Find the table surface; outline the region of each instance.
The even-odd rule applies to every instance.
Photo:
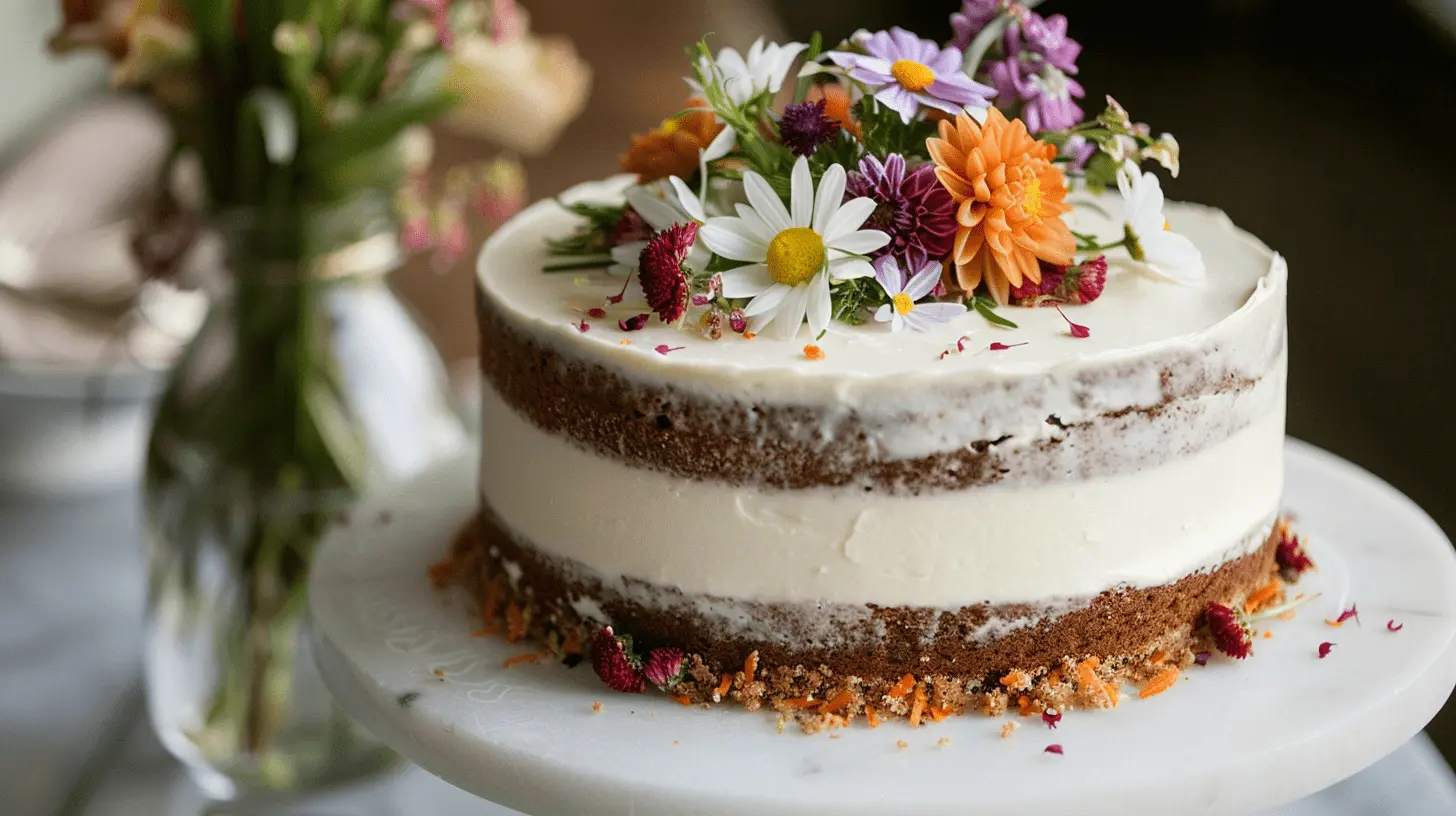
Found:
[[[234,809],[209,806],[149,733],[140,692],[140,652],[144,582],[138,499],[134,491],[59,499],[0,496],[0,734],[0,801],[13,816],[220,816]],[[1341,816],[1372,813],[1431,814],[1456,813],[1456,777],[1426,737],[1421,735],[1390,756],[1352,778],[1275,812],[1280,816]],[[374,786],[265,812],[318,816],[425,814],[432,816],[505,816],[511,812],[467,795],[413,767]]]

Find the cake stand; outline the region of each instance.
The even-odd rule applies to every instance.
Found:
[[[684,707],[660,694],[623,695],[602,685],[587,664],[571,670],[556,662],[503,664],[533,647],[469,635],[475,624],[464,594],[435,591],[425,575],[476,507],[473,456],[450,462],[363,506],[321,545],[310,592],[321,671],[341,705],[408,759],[471,793],[527,813],[704,814],[953,814],[1072,811],[1079,813],[1245,813],[1299,798],[1353,774],[1404,743],[1437,712],[1456,682],[1456,557],[1443,533],[1418,507],[1382,481],[1331,454],[1292,440],[1287,449],[1286,503],[1321,570],[1300,582],[1299,591],[1324,593],[1293,620],[1273,622],[1271,639],[1257,639],[1254,658],[1238,663],[1218,657],[1205,667],[1191,666],[1170,692],[1144,700],[1128,693],[1113,711],[1068,711],[1055,731],[1038,718],[963,716],[913,729],[901,721],[804,736],[791,723],[779,734],[772,713]],[[1361,616],[1335,629],[1323,621],[1356,602]],[[1325,640],[1336,644],[1326,659],[1316,653]],[[1003,740],[1001,730],[1008,719],[1020,725]]]

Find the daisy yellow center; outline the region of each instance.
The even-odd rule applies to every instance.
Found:
[[[670,118],[663,121],[661,125],[660,130],[667,134],[672,134],[678,130],[680,126],[680,120],[677,118]]]
[[[894,296],[892,300],[894,309],[898,314],[903,315],[910,313],[914,307],[913,301],[910,296],[902,292]]]
[[[825,246],[820,235],[808,227],[794,227],[780,232],[771,240],[767,252],[766,263],[770,275],[775,282],[791,286],[807,283],[823,267],[825,256]]]
[[[903,88],[913,92],[922,92],[935,81],[935,75],[931,68],[922,63],[911,60],[901,60],[892,63],[890,72]]]
[[[1038,217],[1042,214],[1043,206],[1043,199],[1041,183],[1039,178],[1033,175],[1024,185],[1022,200],[1023,209],[1029,216]]]

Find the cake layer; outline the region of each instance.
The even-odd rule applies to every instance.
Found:
[[[824,667],[832,674],[853,676],[870,685],[892,683],[904,675],[950,677],[970,689],[1014,670],[1036,674],[1070,659],[1095,656],[1116,662],[1141,658],[1160,648],[1173,654],[1188,647],[1191,630],[1208,602],[1235,602],[1270,581],[1279,534],[1267,525],[1253,532],[1250,552],[1213,567],[1158,586],[1113,590],[1056,604],[971,604],[953,609],[832,603],[823,601],[759,603],[693,594],[636,580],[604,579],[589,569],[549,553],[504,530],[499,520],[486,513],[457,547],[456,566],[493,616],[503,611],[507,600],[518,607],[521,618],[547,631],[595,630],[605,623],[631,636],[641,649],[672,645],[705,662],[714,680],[724,671],[732,672],[754,651],[761,667],[779,667],[797,672]]]
[[[951,609],[978,603],[1003,604],[1086,598],[1118,586],[1160,586],[1248,553],[1258,546],[1277,512],[1282,488],[1283,398],[1279,398],[1259,417],[1221,441],[1158,465],[1102,476],[1023,486],[1001,485],[910,495],[881,494],[852,488],[764,489],[678,475],[623,463],[540,429],[520,415],[487,383],[483,388],[481,487],[484,503],[514,535],[608,580],[632,579],[694,595],[725,597],[767,603],[819,602]]]

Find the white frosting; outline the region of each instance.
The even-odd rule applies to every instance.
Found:
[[[1093,595],[1117,585],[1156,587],[1259,546],[1278,508],[1282,487],[1283,404],[1229,438],[1198,453],[1145,470],[1092,480],[1023,487],[996,486],[918,496],[892,496],[833,489],[774,491],[687,479],[610,460],[541,431],[514,411],[488,384],[483,391],[481,490],[488,506],[510,530],[533,544],[605,575],[635,578],[686,592],[768,602],[813,601],[950,608],[977,602],[1024,602]]]

